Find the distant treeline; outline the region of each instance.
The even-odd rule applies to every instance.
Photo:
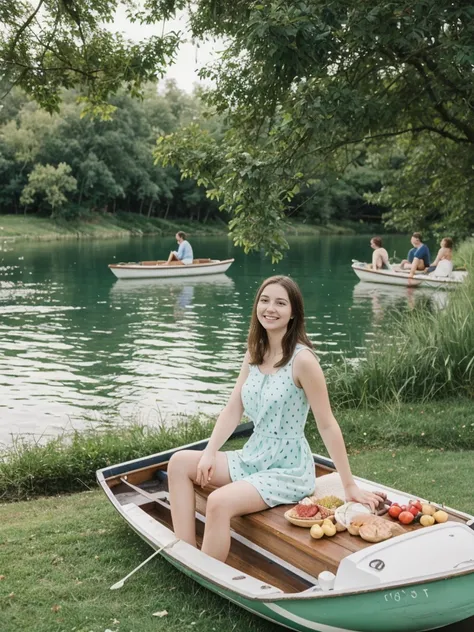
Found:
[[[190,179],[183,179],[178,168],[155,166],[152,153],[159,135],[171,133],[193,121],[199,121],[217,140],[225,132],[225,121],[219,117],[204,117],[199,91],[189,94],[177,88],[175,82],[166,82],[162,88],[150,83],[143,99],[133,99],[124,92],[112,98],[110,116],[107,120],[83,114],[83,106],[79,92],[72,90],[64,91],[61,112],[51,116],[18,89],[11,91],[2,101],[0,107],[0,213],[35,214],[68,220],[99,212],[127,211],[150,217],[174,218],[205,222],[218,216],[226,220],[219,210],[217,203],[207,198],[205,188]],[[364,200],[364,194],[380,191],[382,172],[361,160],[359,165],[346,171],[342,177],[334,172],[322,173],[315,177],[311,186],[294,197],[291,217],[311,223],[323,224],[331,220],[380,221],[382,209]]]

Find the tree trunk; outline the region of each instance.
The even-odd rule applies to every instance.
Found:
[[[165,221],[167,219],[170,208],[170,202],[168,201],[165,214],[164,217]]]
[[[144,197],[141,201],[141,202],[139,210],[139,214],[141,217],[142,213],[142,212],[144,204]]]
[[[147,218],[151,218],[150,217],[152,213],[153,205],[154,203],[152,199],[150,202],[150,204],[148,210]]]

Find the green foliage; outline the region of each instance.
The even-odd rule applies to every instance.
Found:
[[[426,224],[436,233],[448,232],[462,237],[472,232],[472,147],[474,143],[474,9],[471,3],[424,0],[414,2],[375,0],[371,2],[270,0],[266,2],[151,0],[138,7],[131,0],[54,3],[40,0],[36,7],[26,0],[19,3],[8,0],[0,12],[0,53],[8,91],[12,85],[20,85],[49,111],[59,111],[60,89],[79,85],[87,100],[83,110],[110,123],[118,104],[106,100],[123,86],[132,97],[146,92],[146,82],[157,77],[174,54],[180,35],[155,36],[136,45],[105,29],[118,5],[126,10],[129,21],[141,24],[159,24],[187,5],[190,11],[191,35],[197,38],[220,37],[226,42],[221,58],[201,72],[215,87],[202,91],[210,112],[225,117],[226,130],[210,142],[207,134],[192,127],[165,137],[154,153],[159,163],[178,166],[188,177],[197,179],[232,218],[230,226],[235,242],[248,250],[263,248],[276,261],[287,246],[281,229],[287,212],[320,221],[356,213],[371,216],[374,209],[363,204],[363,191],[347,182],[367,175],[371,162],[361,162],[368,152],[390,153],[395,138],[396,153],[403,155],[401,173],[385,173],[384,188],[367,182],[371,202],[387,206],[387,225],[404,230]],[[141,201],[151,204],[168,199],[171,188],[150,178],[141,187]],[[128,194],[119,179],[114,191],[111,177],[96,164],[91,167],[91,182],[99,178],[115,202]],[[72,166],[81,197],[85,191],[72,163],[60,158]],[[167,135],[177,129],[152,128],[154,133]],[[193,196],[200,212],[204,210],[202,197]],[[12,188],[25,186],[24,176],[14,183]],[[0,169],[8,169],[11,156],[7,155]],[[128,148],[121,146],[117,156],[122,160]],[[126,178],[131,188],[136,187],[133,176]],[[32,140],[23,147],[35,151]],[[11,188],[7,188],[5,198],[12,199]]]
[[[35,197],[39,196],[43,198],[45,203],[52,209],[51,215],[52,219],[61,216],[61,208],[67,200],[65,193],[77,190],[77,182],[75,178],[70,175],[71,171],[71,167],[67,164],[60,162],[56,168],[52,165],[36,165],[30,173],[28,177],[28,183],[24,188],[20,198],[20,202],[25,205],[33,204]]]
[[[121,426],[110,426],[101,430],[92,429],[58,437],[45,444],[31,443],[21,438],[16,439],[12,447],[0,454],[0,500],[18,500],[35,496],[77,491],[95,485],[95,470],[117,463],[134,459],[147,454],[155,453],[205,438],[210,435],[211,427],[210,421],[193,418],[170,427],[161,426],[151,426],[147,427],[135,422],[125,423]]]
[[[299,2],[238,3],[203,0],[197,3],[192,20],[195,35],[231,36],[221,59],[201,74],[214,80],[216,87],[205,94],[209,105],[227,116],[229,130],[219,148],[209,148],[205,140],[193,146],[193,155],[203,150],[208,171],[185,154],[185,145],[174,135],[175,148],[172,159],[191,175],[202,174],[216,185],[223,207],[236,217],[235,235],[251,248],[256,244],[246,231],[256,213],[258,228],[268,223],[271,243],[265,246],[276,259],[281,255],[281,244],[272,226],[283,217],[298,189],[325,174],[329,162],[348,165],[358,165],[359,153],[384,140],[388,149],[390,139],[407,136],[426,144],[421,153],[430,158],[430,164],[415,153],[411,154],[402,173],[393,177],[393,187],[370,199],[379,204],[394,204],[394,212],[389,217],[391,225],[405,230],[429,213],[431,222],[433,202],[451,176],[458,194],[454,199],[446,192],[435,206],[435,232],[446,226],[456,235],[466,235],[470,229],[469,213],[473,204],[470,181],[464,182],[474,142],[474,84],[474,9],[470,4],[456,5],[445,0],[435,3],[419,0],[407,7],[405,2]],[[237,156],[250,158],[251,177],[241,178]],[[422,210],[414,202],[419,177],[426,201]],[[402,185],[409,179],[408,201],[403,200],[404,188],[396,195],[397,177]],[[460,151],[461,161],[451,159]],[[256,205],[247,213],[247,204]],[[246,208],[239,209],[243,198]]]
[[[430,233],[439,238],[446,236],[462,238],[474,232],[474,216],[472,212],[474,201],[474,176],[472,166],[474,159],[474,145],[455,143],[448,139],[429,133],[422,136],[400,138],[390,147],[381,147],[371,155],[372,161],[384,170],[381,192],[365,193],[365,198],[370,202],[392,210],[383,215],[387,226],[403,231],[411,232],[416,230]],[[390,168],[394,154],[401,160],[401,167],[397,169]]]
[[[157,134],[170,132],[200,115],[201,105],[198,97],[184,93],[172,82],[167,82],[159,94],[156,83],[144,86],[144,100],[133,99],[122,91],[112,99],[113,116],[108,120],[84,114],[90,110],[76,91],[70,90],[62,93],[63,102],[59,113],[50,115],[16,88],[5,100],[7,114],[0,121],[0,212],[51,213],[69,220],[97,211],[134,212],[147,217],[158,216],[165,218],[172,216],[186,220],[206,221],[218,215],[217,205],[206,198],[204,189],[192,180],[182,178],[180,172],[174,167],[163,168],[154,165],[152,153]],[[62,163],[67,165],[78,186],[69,188],[59,182],[60,171],[52,172]],[[215,118],[209,126],[215,136],[219,135],[219,120]],[[57,188],[48,193],[48,186]]]
[[[140,95],[146,82],[154,80],[163,73],[165,67],[173,60],[179,41],[179,35],[175,33],[153,36],[138,43],[127,40],[119,33],[113,33],[108,25],[113,24],[117,8],[125,10],[130,21],[141,25],[169,17],[171,10],[182,8],[186,2],[178,0],[171,2],[147,2],[139,12],[133,0],[90,0],[83,2],[72,0],[57,2],[38,0],[34,4],[28,0],[4,0],[0,9],[0,61],[3,77],[8,86],[7,91],[13,86],[20,86],[31,95],[49,112],[59,112],[61,100],[61,89],[80,85],[87,98],[87,109],[107,119],[110,114],[110,106],[106,101],[124,85],[132,96]]]

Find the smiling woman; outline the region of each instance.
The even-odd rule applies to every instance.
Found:
[[[345,446],[339,426],[332,413],[323,373],[305,331],[303,299],[298,285],[290,277],[276,276],[265,280],[258,291],[254,302],[248,340],[248,346],[237,382],[227,404],[219,416],[208,444],[203,451],[183,450],[173,455],[168,468],[171,511],[176,537],[196,547],[194,483],[205,487],[212,483],[216,488],[208,497],[202,551],[222,561],[227,560],[230,544],[230,522],[233,518],[279,505],[297,502],[314,491],[316,481],[313,460],[304,430],[310,405],[317,421],[319,432],[340,475],[346,499],[366,503],[373,508],[383,499],[378,493],[363,491],[355,483],[349,465]],[[239,423],[244,412],[254,425],[254,432],[242,449],[228,452],[220,451]]]

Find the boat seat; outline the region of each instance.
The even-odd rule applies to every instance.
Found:
[[[284,513],[292,505],[283,505],[237,518],[231,521],[232,529],[249,540],[313,576],[317,576],[322,570],[328,570],[336,574],[340,562],[349,555],[371,545],[367,542],[358,537],[351,536],[348,532],[337,533],[334,537],[317,540],[311,538],[309,529],[294,526],[285,519]],[[205,489],[195,486],[197,511],[205,515],[207,497],[215,489],[211,487]]]
[[[200,258],[196,259],[193,259],[193,264],[211,263],[211,259],[209,258]]]

